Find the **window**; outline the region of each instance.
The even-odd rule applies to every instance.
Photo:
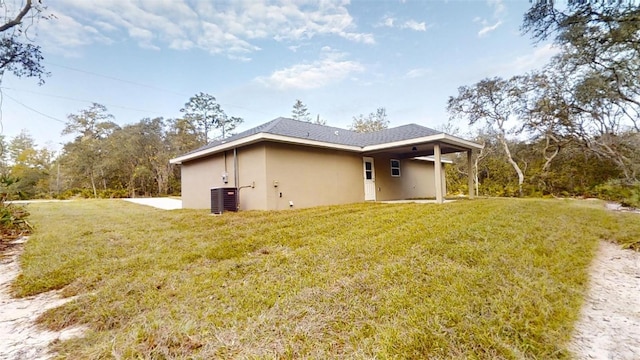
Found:
[[[373,169],[372,162],[368,161],[365,161],[365,176],[366,180],[372,180],[373,178]]]
[[[400,162],[399,160],[391,159],[391,176],[394,177],[400,177]]]

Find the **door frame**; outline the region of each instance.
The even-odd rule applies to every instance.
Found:
[[[364,201],[376,201],[376,197],[375,174],[375,165],[373,157],[363,157],[363,169],[364,191]],[[367,162],[371,164],[371,179],[367,179],[367,170],[366,166]],[[367,191],[369,188],[369,192]]]

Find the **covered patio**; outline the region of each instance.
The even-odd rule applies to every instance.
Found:
[[[467,176],[468,180],[469,198],[475,198],[475,191],[473,171],[473,151],[482,149],[483,145],[468,141],[443,133],[435,135],[389,143],[365,146],[362,152],[363,156],[396,158],[400,160],[427,157],[432,157],[435,164],[441,164],[443,159],[441,155],[464,152],[467,154],[468,170]],[[435,202],[440,204],[444,202],[442,166],[434,166]]]

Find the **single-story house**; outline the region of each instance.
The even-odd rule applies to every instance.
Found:
[[[434,197],[441,203],[446,190],[441,154],[467,152],[470,165],[472,151],[483,147],[478,144],[419,125],[411,124],[369,133],[359,133],[344,129],[280,117],[261,125],[220,141],[214,141],[202,147],[171,160],[171,164],[181,164],[182,199],[184,208],[210,208],[212,188],[236,188],[238,205],[241,210],[273,210],[361,202]],[[470,196],[474,196],[472,178],[469,173]]]

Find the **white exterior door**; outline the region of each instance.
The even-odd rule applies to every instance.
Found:
[[[364,184],[364,194],[365,192],[364,201],[376,201],[375,171],[374,166],[374,159],[370,157],[363,157]]]

